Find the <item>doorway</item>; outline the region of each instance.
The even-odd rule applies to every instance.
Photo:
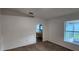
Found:
[[[41,24],[37,24],[36,27],[36,40],[37,44],[38,42],[42,42],[43,40],[43,25]]]

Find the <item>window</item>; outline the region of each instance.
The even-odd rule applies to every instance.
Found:
[[[43,25],[42,24],[38,24],[36,27],[36,32],[42,32],[43,30]]]
[[[79,45],[79,22],[66,22],[64,26],[65,27],[64,36],[64,41],[75,43],[78,43]]]

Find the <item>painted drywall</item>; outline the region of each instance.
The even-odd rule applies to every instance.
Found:
[[[35,29],[36,31],[36,25],[41,23],[42,24],[43,24],[43,20],[42,19],[32,18],[27,17],[23,17],[19,16],[21,17],[17,16],[12,16],[6,15],[2,15],[3,20],[2,18],[1,21],[1,28],[2,30],[0,32],[2,32],[2,34],[1,34],[3,38],[3,45],[2,43],[3,48],[1,49],[5,50],[14,48],[27,45],[31,44],[36,43],[36,34]]]
[[[1,14],[1,7],[0,9],[0,16]]]
[[[47,40],[60,45],[73,50],[79,50],[79,45],[72,44],[70,43],[64,42],[64,22],[70,20],[79,20],[79,12],[75,13],[67,15],[66,15],[52,19],[48,21],[48,37],[49,39]]]
[[[45,41],[49,40],[48,28],[48,20],[44,20],[44,27],[43,31],[44,29],[43,34],[43,41]]]
[[[36,35],[35,30],[36,25],[40,23],[44,24],[44,28],[43,39],[45,41],[47,40],[55,43],[68,48],[74,50],[79,50],[79,46],[77,45],[72,44],[70,43],[64,42],[64,21],[71,20],[78,20],[79,18],[79,12],[67,15],[61,16],[62,17],[57,17],[52,19],[46,20],[48,21],[44,21],[41,19],[35,18],[31,18],[27,17],[24,15],[19,15],[15,13],[13,15],[13,11],[9,12],[11,11],[4,11],[6,12],[2,11],[4,12],[3,14],[0,18],[0,45],[1,43],[0,48],[0,50],[5,50],[14,48],[27,45],[32,44],[36,42],[36,37],[35,39]],[[13,16],[10,16],[11,15]]]
[[[1,12],[0,15],[1,13],[0,22],[0,50],[5,50],[14,48],[23,46],[28,45],[35,43],[36,43],[36,31],[35,33],[36,29],[36,25],[39,24],[43,24],[45,29],[46,28],[45,24],[46,26],[46,21],[45,21],[41,19],[29,17],[28,18],[26,14],[22,13],[19,12],[14,10],[3,9],[1,10],[0,8]],[[43,39],[47,38],[46,37],[46,31],[48,31],[44,29],[43,31],[44,31],[43,35]]]
[[[2,19],[3,19],[1,15],[0,16],[0,51],[3,50],[3,41],[2,30]]]
[[[1,14],[0,17],[0,51],[1,49],[1,45],[2,41],[1,34]]]

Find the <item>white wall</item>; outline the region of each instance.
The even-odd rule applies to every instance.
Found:
[[[1,25],[2,21],[1,23],[2,18],[1,13],[2,15],[1,11],[1,7],[0,10],[0,50],[2,50],[3,49],[2,44],[3,44],[2,40],[3,40],[1,29],[2,30],[1,26],[2,27]]]
[[[3,50],[3,41],[2,30],[2,16],[0,14],[0,50]]]
[[[1,8],[0,10],[0,16],[1,14]]]
[[[49,40],[48,31],[48,20],[44,20],[44,26],[43,37],[43,41],[45,41]]]
[[[2,37],[1,34],[1,14],[0,16],[0,51],[1,49],[2,38],[1,37]]]
[[[48,37],[49,39],[47,40],[60,45],[73,50],[79,50],[79,45],[72,44],[70,43],[64,42],[64,21],[73,20],[79,20],[79,12],[75,13],[63,16],[49,20],[48,23]]]
[[[14,48],[27,45],[31,44],[36,43],[36,34],[35,29],[36,31],[36,25],[42,23],[43,25],[43,20],[42,19],[32,18],[27,17],[23,17],[19,16],[21,17],[17,16],[12,16],[6,15],[2,15],[2,18],[4,19],[0,19],[1,21],[1,28],[0,29],[3,29],[0,31],[1,33],[0,37],[1,35],[0,39],[0,41],[2,36],[3,38],[2,48],[1,49],[5,50]]]
[[[10,16],[12,13],[9,15],[7,15],[8,13],[5,15],[0,16],[0,50],[5,50],[14,48],[27,45],[30,44],[32,44],[36,42],[36,35],[35,28],[36,30],[36,25],[42,23],[44,26],[43,40],[46,41],[47,40],[55,43],[68,48],[74,50],[79,50],[79,46],[77,45],[72,44],[64,42],[64,21],[71,20],[76,20],[77,19],[78,21],[79,17],[79,13],[75,13],[67,15],[66,15],[52,19],[49,19],[47,22],[45,19],[45,21],[41,19],[33,18],[26,17],[22,16],[16,16],[18,15],[14,16]]]

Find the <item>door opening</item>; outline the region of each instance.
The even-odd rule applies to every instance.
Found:
[[[36,42],[42,42],[43,40],[43,25],[42,24],[38,24],[36,27]]]

